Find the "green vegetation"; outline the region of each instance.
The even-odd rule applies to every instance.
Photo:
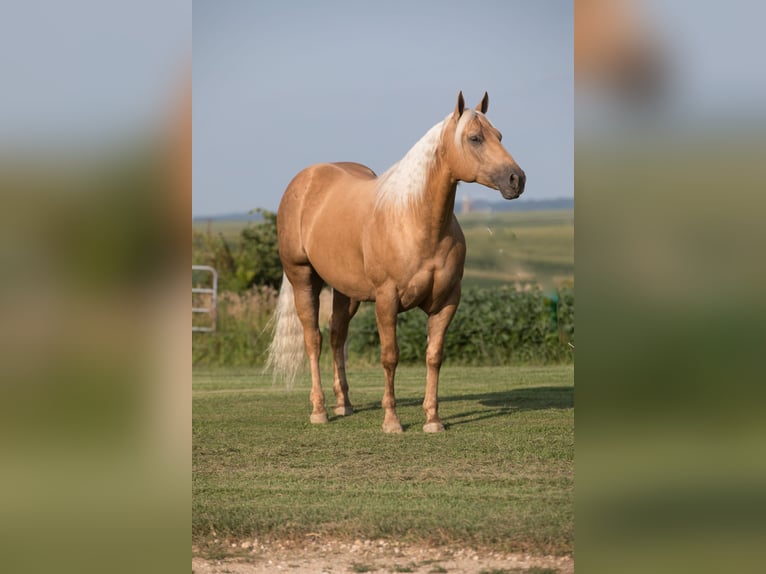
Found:
[[[538,289],[519,291],[512,288],[502,287],[494,289],[469,288],[464,290],[459,307],[445,338],[445,364],[474,365],[539,364],[572,360],[573,355],[570,343],[574,344],[574,294],[572,289],[563,289],[548,298]],[[398,315],[397,338],[402,363],[424,363],[427,340],[427,316],[418,310]],[[373,305],[365,305],[352,322],[349,337],[349,357],[362,359],[367,363],[376,363],[379,351],[379,341]]]
[[[269,287],[254,287],[245,293],[224,292],[219,295],[218,302],[217,327],[216,332],[193,332],[192,337],[192,359],[194,365],[221,366],[259,366],[265,364],[267,350],[272,336],[269,323],[276,305],[277,290]],[[210,307],[210,297],[203,295],[195,295],[196,304]],[[193,324],[207,324],[210,320],[204,315],[192,316]]]
[[[309,423],[308,384],[291,391],[272,387],[270,378],[252,370],[195,370],[193,380],[193,478],[192,539],[203,551],[216,538],[300,539],[310,533],[349,539],[360,537],[394,539],[410,543],[447,544],[456,542],[503,551],[566,554],[573,551],[574,414],[572,365],[540,367],[453,367],[442,370],[440,411],[448,431],[434,436],[421,432],[425,367],[402,367],[397,374],[398,411],[406,433],[388,436],[381,431],[382,374],[376,369],[349,369],[351,397],[357,412],[349,417],[333,417],[328,425],[314,426]],[[325,393],[332,399],[330,371],[324,369]]]
[[[264,221],[259,223],[240,224],[239,233],[235,240],[219,231],[216,235],[211,232],[203,233],[192,229],[192,263],[198,265],[208,265],[214,267],[219,274],[219,290],[241,293],[255,286],[268,286],[276,288],[281,284],[282,268],[278,255],[276,221],[276,214],[259,209],[255,210],[263,216]]]
[[[468,242],[468,255],[461,306],[448,332],[445,350],[447,365],[545,364],[572,361],[574,338],[573,244],[573,212],[569,211],[474,213],[459,216]],[[276,251],[275,214],[262,211],[264,223],[217,222],[195,225],[193,237],[193,263],[213,265],[219,271],[221,292],[216,333],[193,334],[193,360],[195,365],[263,366],[271,333],[267,326],[273,311],[281,270]],[[367,365],[377,364],[379,350],[377,332],[372,304],[364,304],[350,325],[350,364]],[[399,316],[398,339],[403,363],[423,363],[426,343],[426,315],[417,310]],[[326,335],[329,308],[319,315]],[[204,296],[196,295],[195,306],[208,306]],[[194,322],[205,322],[206,316],[196,316]]]
[[[251,222],[243,220],[220,220],[211,219],[207,220],[200,220],[192,222],[192,230],[193,234],[222,236],[227,241],[234,243],[240,240],[241,233],[243,228],[250,225],[257,225],[260,223],[253,221]]]
[[[470,213],[457,216],[466,235],[467,257],[463,286],[495,287],[515,283],[539,285],[548,293],[562,286],[572,286],[574,279],[574,239],[573,210],[559,211],[484,213]]]
[[[509,288],[487,289],[472,288],[464,291],[460,306],[445,339],[445,365],[475,365],[546,364],[571,361],[573,357],[574,331],[574,294],[572,289],[563,289],[551,296],[546,296],[538,289],[519,291]],[[262,366],[265,362],[267,349],[271,339],[269,324],[276,302],[276,290],[266,287],[253,289],[240,295],[228,291],[219,297],[218,328],[215,333],[193,333],[193,364],[199,366]],[[380,349],[373,304],[365,303],[351,322],[349,337],[349,365],[377,365]],[[427,339],[425,314],[418,309],[398,316],[397,336],[401,364],[424,364]],[[320,319],[325,341],[323,359],[329,362],[329,292]]]
[[[221,539],[299,540],[310,534],[345,539],[378,538],[437,545],[456,543],[501,551],[566,554],[573,551],[573,370],[574,316],[572,211],[461,215],[460,219],[467,238],[468,254],[462,302],[447,335],[440,389],[440,411],[448,432],[430,436],[421,432],[425,372],[426,316],[418,310],[400,315],[397,328],[402,366],[397,371],[398,412],[406,433],[395,437],[381,432],[382,373],[378,365],[379,345],[372,304],[364,304],[351,324],[348,373],[355,415],[331,418],[328,425],[314,426],[309,423],[308,376],[304,376],[303,387],[289,391],[272,386],[270,375],[261,372],[271,335],[269,325],[282,272],[276,253],[275,215],[263,211],[264,223],[226,222],[194,225],[193,262],[218,268],[221,284],[216,333],[193,333],[193,540],[203,554],[218,552]],[[327,401],[332,405],[330,352],[326,343],[321,365]],[[328,342],[329,293],[324,293],[320,321]],[[375,567],[358,561],[351,570],[369,572]],[[411,572],[414,564],[395,564],[392,571]],[[208,306],[203,296],[197,296],[194,306]],[[447,571],[436,564],[430,572]]]

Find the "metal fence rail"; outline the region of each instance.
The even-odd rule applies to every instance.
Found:
[[[211,307],[192,307],[192,314],[208,314],[211,320],[209,326],[192,325],[192,331],[201,332],[210,332],[215,331],[216,327],[217,305],[217,294],[218,276],[217,271],[213,267],[202,265],[192,265],[192,270],[209,272],[212,276],[212,288],[198,287],[192,287],[192,295],[197,294],[207,294],[212,295]]]

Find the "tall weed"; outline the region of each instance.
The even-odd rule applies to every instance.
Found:
[[[276,305],[277,291],[273,288],[265,286],[257,286],[240,294],[228,291],[220,293],[218,299],[218,309],[216,330],[212,332],[193,333],[192,346],[193,365],[242,366],[263,365],[271,336],[268,324]]]

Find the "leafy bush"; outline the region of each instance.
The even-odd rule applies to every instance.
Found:
[[[573,352],[568,343],[574,342],[574,293],[572,288],[562,289],[552,296],[547,296],[538,289],[522,291],[513,288],[473,289],[464,290],[460,306],[447,334],[445,342],[445,364],[478,365],[536,364],[572,361]],[[195,365],[259,366],[264,364],[272,332],[266,327],[275,307],[277,291],[269,287],[257,287],[241,294],[225,292],[219,296],[218,329],[212,333],[194,333],[193,338],[193,361]],[[351,364],[378,364],[380,349],[373,303],[363,305],[351,323],[349,338],[349,360]],[[398,316],[397,335],[401,362],[423,364],[425,360],[427,316],[417,309]],[[330,357],[328,326],[323,320],[323,369],[329,365]]]
[[[560,339],[564,342],[569,343],[574,347],[574,288],[570,287],[559,289],[558,295],[559,295],[557,311],[557,323],[559,326]]]
[[[492,289],[464,289],[460,305],[445,338],[445,363],[470,365],[491,365],[557,362],[571,360],[572,354],[569,344],[574,338],[574,295],[572,289],[562,289],[550,298],[537,289],[522,291],[507,287]],[[401,363],[424,362],[425,358],[427,335],[427,317],[423,312],[413,311],[399,315],[397,326],[397,334]],[[369,361],[376,361],[379,353],[379,341],[373,308],[371,304],[361,310],[352,323],[349,340],[351,355]]]
[[[214,235],[193,231],[192,240],[192,264],[208,265],[213,267],[218,271],[220,291],[244,292],[256,285],[262,285],[278,288],[281,282],[282,267],[278,254],[276,220],[276,214],[262,209],[257,209],[263,218],[262,222],[249,224],[242,229],[237,241],[227,241],[221,233]]]

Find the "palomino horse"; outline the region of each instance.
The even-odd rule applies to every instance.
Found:
[[[354,163],[323,163],[302,170],[289,184],[279,206],[277,219],[279,251],[285,274],[278,299],[275,335],[270,348],[269,363],[276,373],[294,377],[305,347],[310,362],[312,423],[325,423],[328,419],[320,380],[319,361],[322,338],[318,324],[319,296],[324,283],[334,289],[330,334],[334,366],[335,415],[352,415],[345,370],[345,345],[349,323],[361,301],[374,301],[385,378],[383,431],[403,432],[395,407],[394,380],[399,355],[396,337],[397,314],[419,306],[428,316],[427,371],[424,407],[426,418],[425,433],[445,430],[438,413],[437,391],[445,333],[459,303],[466,248],[463,233],[453,213],[458,181],[476,182],[500,191],[505,199],[516,199],[524,190],[525,174],[501,143],[501,134],[485,116],[489,101],[486,93],[475,110],[465,108],[461,91],[454,112],[430,129],[400,161],[378,178],[368,167]]]

